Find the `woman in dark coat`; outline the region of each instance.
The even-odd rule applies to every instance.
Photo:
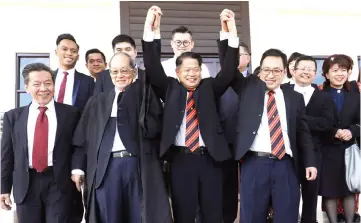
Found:
[[[334,127],[332,131],[325,132],[322,138],[322,149],[321,149],[323,160],[320,177],[321,181],[319,194],[324,198],[324,208],[331,223],[337,223],[337,198],[343,198],[343,203],[346,223],[353,221],[355,210],[355,196],[347,188],[345,177],[345,149],[354,144],[355,140],[360,134],[360,93],[351,90],[350,83],[347,81],[348,77],[348,72],[351,67],[350,61],[346,59],[344,55],[333,55],[325,60],[322,69],[326,80],[323,86],[323,91],[328,92],[332,96],[334,101],[335,119]]]

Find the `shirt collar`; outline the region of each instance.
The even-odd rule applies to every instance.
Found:
[[[54,112],[55,110],[55,106],[53,98],[49,103],[44,106],[48,108],[46,109],[51,112]],[[33,111],[38,110],[38,108],[41,106],[34,100],[32,100],[32,104],[31,102],[29,109]]]
[[[300,86],[296,83],[295,84],[294,90],[302,92],[306,92],[313,91],[314,89],[311,85],[305,86],[306,87]]]
[[[70,75],[74,75],[75,73],[75,68],[73,68],[69,70],[64,70],[60,68],[58,70],[58,76],[60,74],[64,74],[62,73],[67,72],[69,76]]]

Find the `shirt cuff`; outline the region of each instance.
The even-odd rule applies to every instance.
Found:
[[[155,33],[154,35],[154,39],[161,39],[161,34],[159,33]]]
[[[229,32],[226,32],[220,31],[220,41],[221,41],[225,40],[229,38]]]
[[[145,30],[143,36],[143,40],[146,42],[152,42],[154,40],[155,36],[154,32],[153,31],[149,31]]]
[[[230,36],[228,40],[228,46],[232,47],[233,48],[238,48],[239,46],[239,37],[234,37]]]
[[[85,175],[84,171],[83,171],[79,169],[75,169],[71,171],[71,174],[84,175]]]

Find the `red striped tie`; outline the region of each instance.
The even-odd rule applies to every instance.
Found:
[[[66,85],[68,73],[64,71],[63,73],[64,75],[63,79],[61,83],[58,96],[57,101],[59,103],[63,103],[65,94]]]
[[[269,128],[270,132],[271,146],[272,154],[279,159],[282,159],[283,157],[286,153],[282,131],[280,119],[277,109],[276,101],[274,95],[275,91],[270,91],[268,92],[269,98],[267,104],[267,109]]]
[[[195,106],[195,101],[193,95],[193,91],[189,91],[187,99],[186,112],[186,139],[185,146],[189,148],[191,152],[194,152],[198,147],[199,149],[199,133],[200,135],[199,128],[199,124],[197,116],[197,112]]]
[[[48,121],[47,114],[46,116],[45,112],[47,109],[47,107],[39,107],[40,112],[37,118],[35,129],[33,146],[32,157],[32,167],[39,172],[42,172],[48,165]]]

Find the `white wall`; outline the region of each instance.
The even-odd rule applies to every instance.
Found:
[[[107,59],[110,59],[112,52],[111,42],[114,37],[120,33],[120,17],[119,2],[114,0],[49,0],[45,1],[27,0],[14,0],[8,1],[0,0],[0,59],[1,63],[0,82],[0,112],[6,111],[15,107],[15,70],[16,64],[15,53],[50,53],[50,62],[53,69],[57,68],[57,58],[54,53],[56,46],[55,42],[58,35],[64,33],[70,33],[73,35],[80,46],[80,57],[75,69],[79,71],[88,74],[85,64],[85,52],[91,48],[98,48],[105,53]]]
[[[266,1],[251,0],[249,3],[250,15],[250,27],[252,51],[252,67],[256,68],[259,64],[262,53],[269,48],[278,48],[284,51],[288,56],[294,51],[310,55],[329,55],[337,53],[347,54],[353,58],[355,65],[351,79],[356,79],[358,73],[357,56],[361,54],[361,1],[354,1],[344,0],[340,1],[306,0],[298,1],[292,0],[282,1],[278,0]]]

